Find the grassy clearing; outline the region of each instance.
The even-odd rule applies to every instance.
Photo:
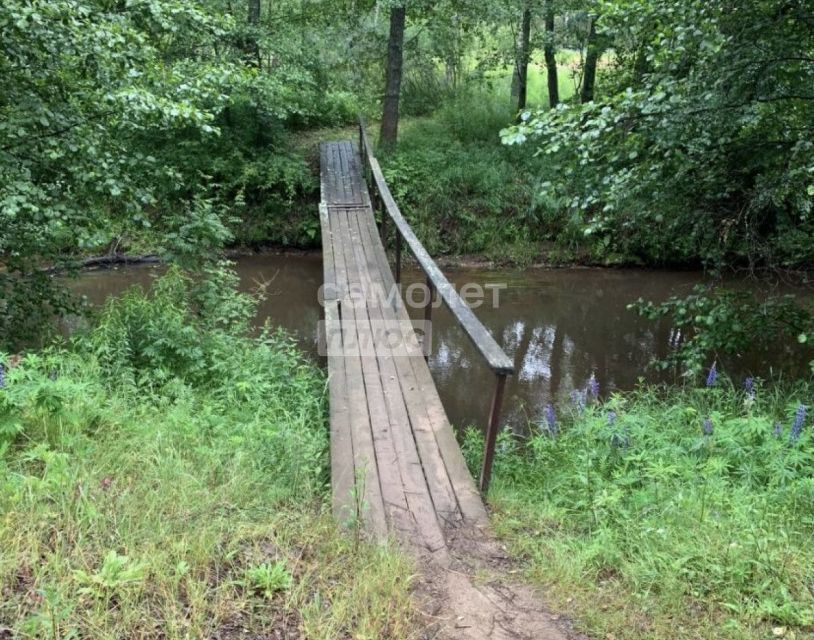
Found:
[[[642,640],[697,638],[756,639],[776,636],[801,638],[814,636],[814,518],[814,434],[798,406],[811,400],[811,387],[801,386],[784,394],[756,388],[754,396],[720,381],[713,388],[664,391],[649,389],[563,412],[551,428],[545,423],[524,447],[504,439],[490,492],[497,529],[513,552],[525,558],[529,577],[546,586],[560,608],[573,614],[583,627],[600,637]],[[468,447],[473,464],[480,448],[473,435]]]
[[[529,108],[546,108],[549,104],[549,99],[544,55],[542,51],[533,51],[528,71],[527,88],[527,103]],[[576,75],[580,67],[578,52],[564,50],[557,53],[558,71],[557,75],[559,99],[563,101],[572,99],[576,92],[579,80]],[[502,100],[508,104],[511,88],[513,70],[511,65],[507,65],[501,68],[489,70],[483,76],[495,100]]]
[[[97,328],[68,347],[27,355],[12,369],[7,356],[0,405],[0,633],[22,638],[235,638],[239,637],[406,638],[411,634],[410,564],[400,555],[339,531],[323,505],[327,486],[324,378],[284,336],[268,332],[259,338],[245,338],[253,305],[232,293],[233,278],[218,271],[197,285],[175,272],[158,282],[151,299],[136,291],[107,307]]]

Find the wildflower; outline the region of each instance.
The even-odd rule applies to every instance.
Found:
[[[711,436],[713,432],[713,424],[710,418],[708,417],[703,420],[703,433],[707,436]]]
[[[557,432],[556,413],[553,405],[549,403],[544,410],[544,416],[547,426],[549,433],[552,437],[556,436]]]
[[[755,393],[754,386],[754,378],[750,376],[744,379],[744,388],[748,396],[754,397]]]
[[[780,423],[776,422],[773,429],[773,434],[775,438],[779,438],[782,434],[782,427]]]
[[[617,415],[615,411],[609,411],[607,415],[608,423],[611,426],[613,426],[617,418]]]
[[[587,390],[593,399],[597,399],[599,397],[600,389],[600,385],[593,373],[589,378]]]
[[[800,403],[796,411],[795,417],[790,434],[790,439],[793,441],[797,441],[801,434],[805,419],[806,413],[806,406]]]
[[[706,381],[706,387],[713,387],[716,383],[718,375],[717,370],[716,364],[717,363],[713,362],[708,374]]]

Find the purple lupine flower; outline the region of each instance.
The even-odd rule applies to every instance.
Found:
[[[718,375],[717,370],[716,364],[714,361],[711,367],[710,367],[708,375],[706,381],[706,387],[713,387],[716,383]]]
[[[705,436],[711,436],[713,433],[713,424],[711,419],[708,417],[703,420],[703,432]]]
[[[744,383],[744,388],[748,396],[754,397],[755,393],[754,384],[754,378],[750,376],[745,378]]]
[[[773,436],[776,438],[780,438],[782,434],[782,426],[780,422],[776,422],[773,429]]]
[[[4,365],[0,362],[0,389],[4,388],[5,386],[5,369]]]
[[[608,423],[611,427],[614,425],[617,418],[617,413],[614,411],[609,411],[607,415]]]
[[[592,374],[588,381],[588,385],[587,389],[590,395],[594,399],[598,399],[600,391],[600,386],[595,374]]]
[[[557,429],[556,412],[553,405],[549,403],[546,406],[544,410],[544,416],[547,426],[549,433],[552,437],[555,437],[557,433]]]
[[[806,412],[806,406],[800,403],[796,411],[795,417],[790,434],[790,439],[793,441],[797,441],[800,437],[805,420]]]

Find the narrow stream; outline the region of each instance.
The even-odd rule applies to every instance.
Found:
[[[664,357],[670,340],[669,326],[644,320],[625,307],[640,297],[661,301],[672,295],[686,293],[703,278],[699,273],[660,271],[573,268],[569,269],[496,270],[460,269],[446,273],[457,289],[468,283],[504,287],[499,290],[499,303],[493,308],[490,299],[475,312],[515,363],[517,374],[509,379],[504,404],[504,420],[518,431],[539,420],[546,403],[568,403],[571,390],[584,387],[592,372],[600,382],[602,393],[633,388],[640,378],[659,379],[647,366],[655,357]],[[242,257],[237,262],[243,288],[249,290],[267,282],[268,299],[260,307],[259,322],[267,319],[295,334],[302,346],[317,358],[317,328],[322,315],[317,293],[322,282],[321,255],[262,255]],[[447,310],[442,307],[433,312],[433,350],[429,363],[451,422],[456,426],[485,424],[495,379]],[[153,267],[131,267],[85,273],[74,287],[96,305],[136,283],[147,284],[162,271]],[[407,270],[404,274],[404,286],[424,280],[419,272]],[[769,366],[758,362],[754,367]]]

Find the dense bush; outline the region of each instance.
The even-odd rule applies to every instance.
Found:
[[[671,344],[673,348],[666,359],[655,364],[662,368],[673,367],[696,374],[705,362],[719,358],[773,353],[776,359],[778,353],[797,351],[782,367],[785,372],[792,374],[796,365],[807,362],[813,355],[808,337],[814,335],[814,320],[810,305],[792,295],[761,294],[748,290],[698,285],[687,297],[672,297],[666,301],[658,304],[640,299],[629,307],[650,320],[668,319],[675,337]],[[809,365],[814,372],[814,359]]]
[[[516,144],[531,138],[547,160],[541,172],[547,197],[558,202],[567,234],[586,243],[656,264],[680,264],[810,266],[814,260],[811,218],[814,189],[811,172],[814,153],[809,124],[814,113],[814,97],[801,88],[810,86],[814,73],[810,11],[801,3],[751,0],[734,4],[654,0],[645,2],[605,3],[598,25],[599,33],[616,41],[613,73],[607,73],[596,99],[585,104],[562,104],[558,109],[528,113],[523,123],[504,132],[504,141]]]

